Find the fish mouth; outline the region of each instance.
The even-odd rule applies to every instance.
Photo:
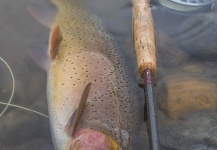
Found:
[[[69,150],[121,150],[121,148],[117,142],[110,136],[104,133],[97,131],[89,129],[82,129],[78,131],[77,131],[74,136],[73,140],[70,143]]]

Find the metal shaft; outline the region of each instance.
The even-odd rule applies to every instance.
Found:
[[[146,101],[148,121],[149,137],[150,149],[153,150],[159,150],[159,146],[158,135],[156,117],[155,106],[153,94],[152,87],[152,73],[150,69],[146,69],[144,72],[145,89],[146,97]]]

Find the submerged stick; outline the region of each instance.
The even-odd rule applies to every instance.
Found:
[[[156,73],[157,68],[156,67],[156,52],[155,43],[154,30],[152,18],[149,8],[149,6],[146,0],[133,0],[134,9],[133,20],[133,21],[134,43],[137,60],[138,70],[141,77],[144,78],[145,88],[145,92],[146,96],[145,101],[146,105],[146,109],[148,120],[147,124],[149,137],[149,141],[151,150],[159,150],[159,144],[157,128],[156,114],[155,110],[155,106],[152,88],[152,78]]]

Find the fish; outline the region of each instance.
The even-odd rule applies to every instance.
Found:
[[[31,6],[28,7],[30,13],[40,22],[46,26],[51,28],[47,54],[47,61],[40,61],[49,63],[43,66],[47,73],[47,90],[48,104],[50,123],[53,142],[56,150],[96,150],[100,149],[107,150],[118,150],[122,149],[127,150],[139,150],[139,130],[140,126],[144,121],[144,101],[138,93],[141,91],[136,81],[136,69],[128,66],[132,66],[127,52],[119,47],[112,36],[107,30],[106,26],[96,14],[90,10],[83,0],[50,0],[57,10],[51,11],[53,13],[49,15],[42,14],[49,10],[38,9],[41,11],[37,13],[37,7]],[[44,58],[39,55],[33,58]]]

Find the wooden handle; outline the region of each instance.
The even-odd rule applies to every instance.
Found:
[[[134,7],[133,22],[134,42],[135,50],[137,59],[138,69],[141,76],[143,78],[145,69],[149,69],[151,70],[153,75],[157,74],[156,73],[156,52],[155,43],[154,30],[152,18],[149,8],[149,5],[147,1],[145,0],[133,0]]]

